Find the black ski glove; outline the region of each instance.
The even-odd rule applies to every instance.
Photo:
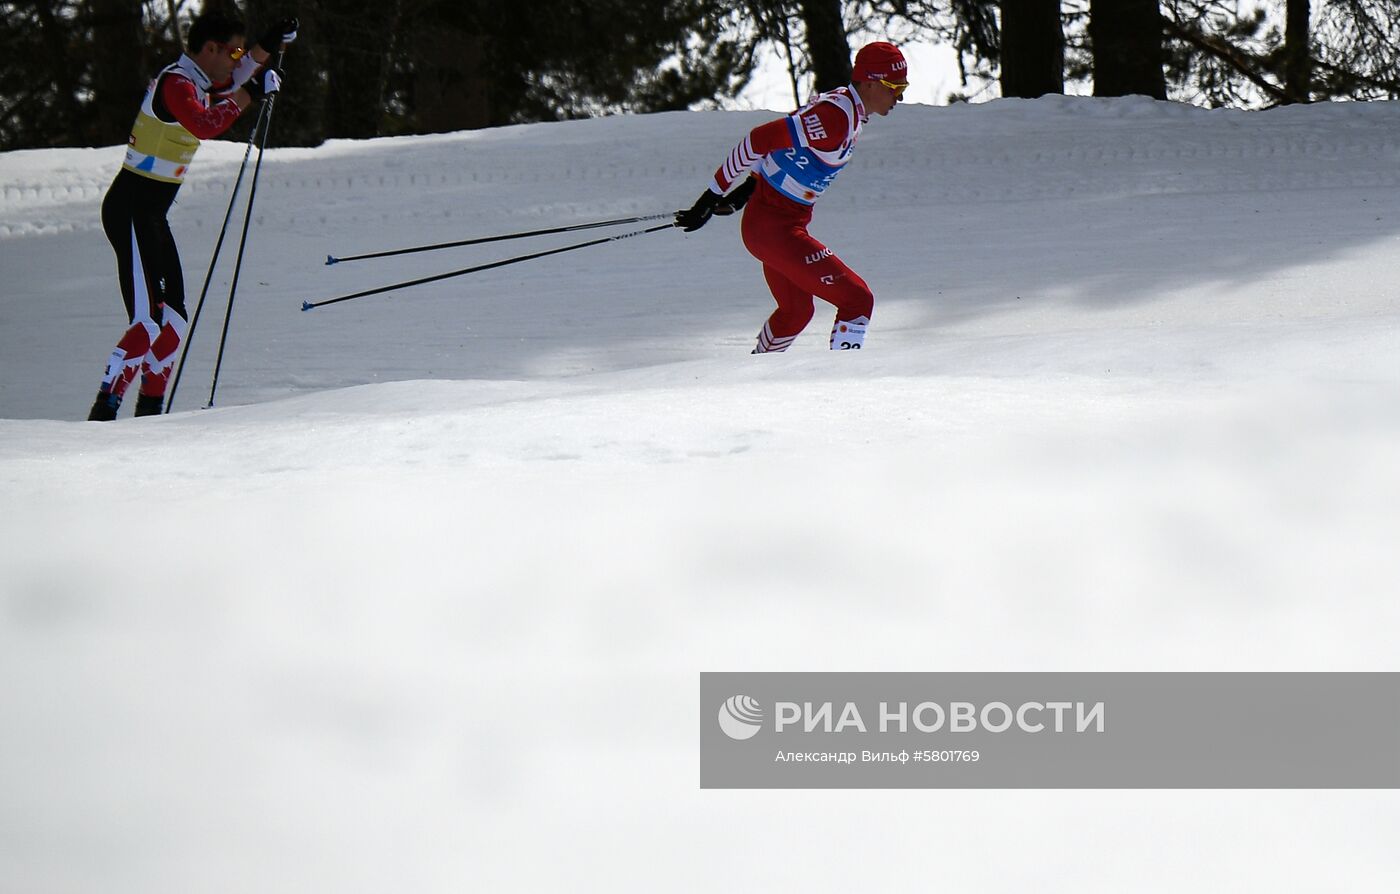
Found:
[[[710,219],[722,197],[707,189],[690,209],[679,211],[675,213],[675,225],[680,227],[686,232],[692,232],[702,227]]]
[[[756,187],[757,179],[752,176],[748,176],[743,183],[721,199],[714,209],[713,214],[722,216],[729,215],[742,209],[749,199]]]
[[[254,103],[258,102],[279,92],[282,82],[282,74],[277,68],[267,67],[260,70],[244,85],[244,89],[248,92]]]
[[[284,17],[278,21],[258,39],[257,43],[267,52],[273,53],[296,40],[299,27],[299,20],[295,17]]]

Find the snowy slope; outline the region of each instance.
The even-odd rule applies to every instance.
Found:
[[[690,203],[734,141],[765,113],[680,113],[269,151],[216,408],[203,411],[230,263],[221,268],[173,416],[100,426],[80,422],[122,320],[97,205],[121,157],[117,148],[0,154],[0,365],[0,793],[0,891],[664,889],[723,890],[946,888],[953,890],[1390,890],[1400,879],[1394,792],[699,792],[695,700],[700,670],[1396,670],[1400,400],[1400,141],[1388,103],[1215,113],[1143,100],[1058,99],[940,108],[909,106],[871,124],[812,228],[873,285],[878,307],[865,352],[827,353],[825,308],[787,356],[747,354],[771,303],[730,219],[688,236],[671,231],[302,314],[302,302],[593,237],[588,233],[327,268],[324,256],[672,209]],[[243,147],[207,144],[172,216],[194,301]]]

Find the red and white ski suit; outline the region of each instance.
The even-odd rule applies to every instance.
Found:
[[[755,127],[733,150],[716,173],[710,190],[725,195],[752,170],[759,181],[744,210],[741,231],[746,249],[763,264],[763,274],[778,306],[759,335],[756,353],[786,350],[814,315],[813,295],[837,307],[836,322],[832,335],[832,348],[859,347],[873,307],[873,294],[864,280],[807,231],[813,206],[848,161],[855,142],[868,116],[855,88],[848,86],[817,96],[789,116]]]

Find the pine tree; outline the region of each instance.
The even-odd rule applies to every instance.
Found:
[[[79,30],[90,36],[91,66],[85,76],[91,92],[90,114],[84,116],[86,124],[80,141],[86,145],[108,145],[124,142],[129,135],[134,117],[152,75],[149,58],[145,50],[148,45],[144,24],[144,4],[139,0],[86,0],[80,13]]]
[[[1094,65],[1094,95],[1111,97],[1139,94],[1162,100],[1166,99],[1166,85],[1163,67],[1163,23],[1158,0],[1090,0],[1089,36],[1092,46]]]
[[[1064,92],[1064,38],[1059,0],[1001,0],[1001,47],[1002,57],[1001,80],[1002,96],[1031,98]]]

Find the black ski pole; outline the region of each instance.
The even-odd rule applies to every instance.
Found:
[[[250,133],[245,152],[232,192],[226,212],[201,290],[189,323],[188,329],[182,343],[180,356],[167,398],[164,413],[170,414],[188,353],[212,279],[213,273],[222,248],[235,203],[239,194],[249,158],[266,110],[266,103],[260,107],[258,117]]]
[[[561,233],[670,218],[674,216],[672,212],[622,218],[485,237],[362,254],[343,257],[327,255],[326,266],[344,262],[430,251]]]
[[[266,108],[260,112],[259,119],[263,127],[253,174],[229,295],[221,336],[211,383],[210,397],[206,406],[212,408],[213,404],[230,324],[234,299],[236,294],[257,188],[263,154],[270,127],[276,97],[276,93],[264,100]],[[279,52],[274,68],[280,68],[283,54]]]
[[[436,281],[497,268],[521,262],[634,237],[673,228],[674,222],[648,228],[512,258],[409,281],[392,284],[347,295],[315,302],[303,301],[302,311],[308,311],[314,308]]]

